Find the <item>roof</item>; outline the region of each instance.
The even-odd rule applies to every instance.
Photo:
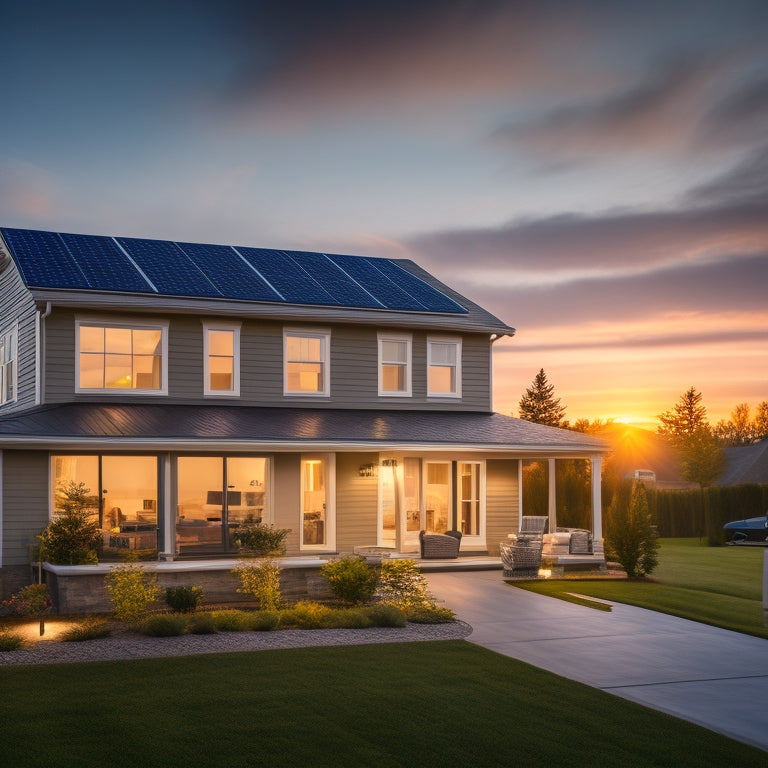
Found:
[[[743,483],[768,483],[768,438],[758,443],[748,446],[730,447],[725,449],[727,461],[726,469],[717,481],[717,485],[733,485]]]
[[[0,448],[117,449],[193,450],[202,448],[249,451],[328,450],[442,450],[451,449],[516,452],[524,456],[591,455],[607,452],[610,448],[597,438],[580,433],[546,426],[495,413],[391,411],[253,407],[224,405],[118,404],[71,403],[41,406],[19,414],[0,418]]]
[[[452,318],[456,326],[480,324],[484,329],[507,335],[515,331],[408,260],[183,242],[2,228],[0,233],[26,287],[34,293],[49,292],[78,297],[107,294],[129,297],[128,304],[148,299],[155,310],[177,299],[193,299],[199,303],[228,301],[276,308],[294,306],[353,309],[359,312],[402,313]]]

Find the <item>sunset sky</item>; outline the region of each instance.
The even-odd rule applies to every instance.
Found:
[[[515,337],[495,344],[494,408],[517,416],[518,399],[543,367],[571,418],[611,418],[651,422],[692,385],[702,392],[711,422],[727,417],[737,403],[768,401],[768,1],[726,0],[472,2],[456,0],[281,2],[48,2],[0,0],[0,226],[411,258],[519,330]]]

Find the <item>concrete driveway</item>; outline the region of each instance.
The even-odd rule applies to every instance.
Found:
[[[504,584],[500,570],[428,573],[427,578],[434,595],[474,628],[467,641],[692,722],[768,751],[768,641],[630,606],[615,603],[610,613],[527,592]],[[578,581],[573,582],[573,591],[578,592]]]

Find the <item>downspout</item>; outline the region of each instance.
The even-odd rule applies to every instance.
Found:
[[[50,315],[52,311],[52,303],[47,300],[45,311],[43,312],[38,311],[36,325],[37,323],[36,367],[35,388],[35,405],[42,405],[45,380],[45,321]]]
[[[489,411],[493,413],[493,344],[505,336],[513,337],[516,332],[516,329],[510,329],[510,331],[503,333],[494,333],[490,334],[489,358],[488,362],[489,380]]]

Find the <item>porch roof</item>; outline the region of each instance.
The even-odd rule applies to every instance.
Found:
[[[597,438],[577,432],[540,425],[496,413],[430,411],[260,407],[217,405],[70,403],[41,406],[22,413],[0,418],[0,448],[55,448],[61,450],[106,449],[141,450],[315,451],[460,450],[505,452],[528,456],[589,456],[607,452],[610,448]]]

